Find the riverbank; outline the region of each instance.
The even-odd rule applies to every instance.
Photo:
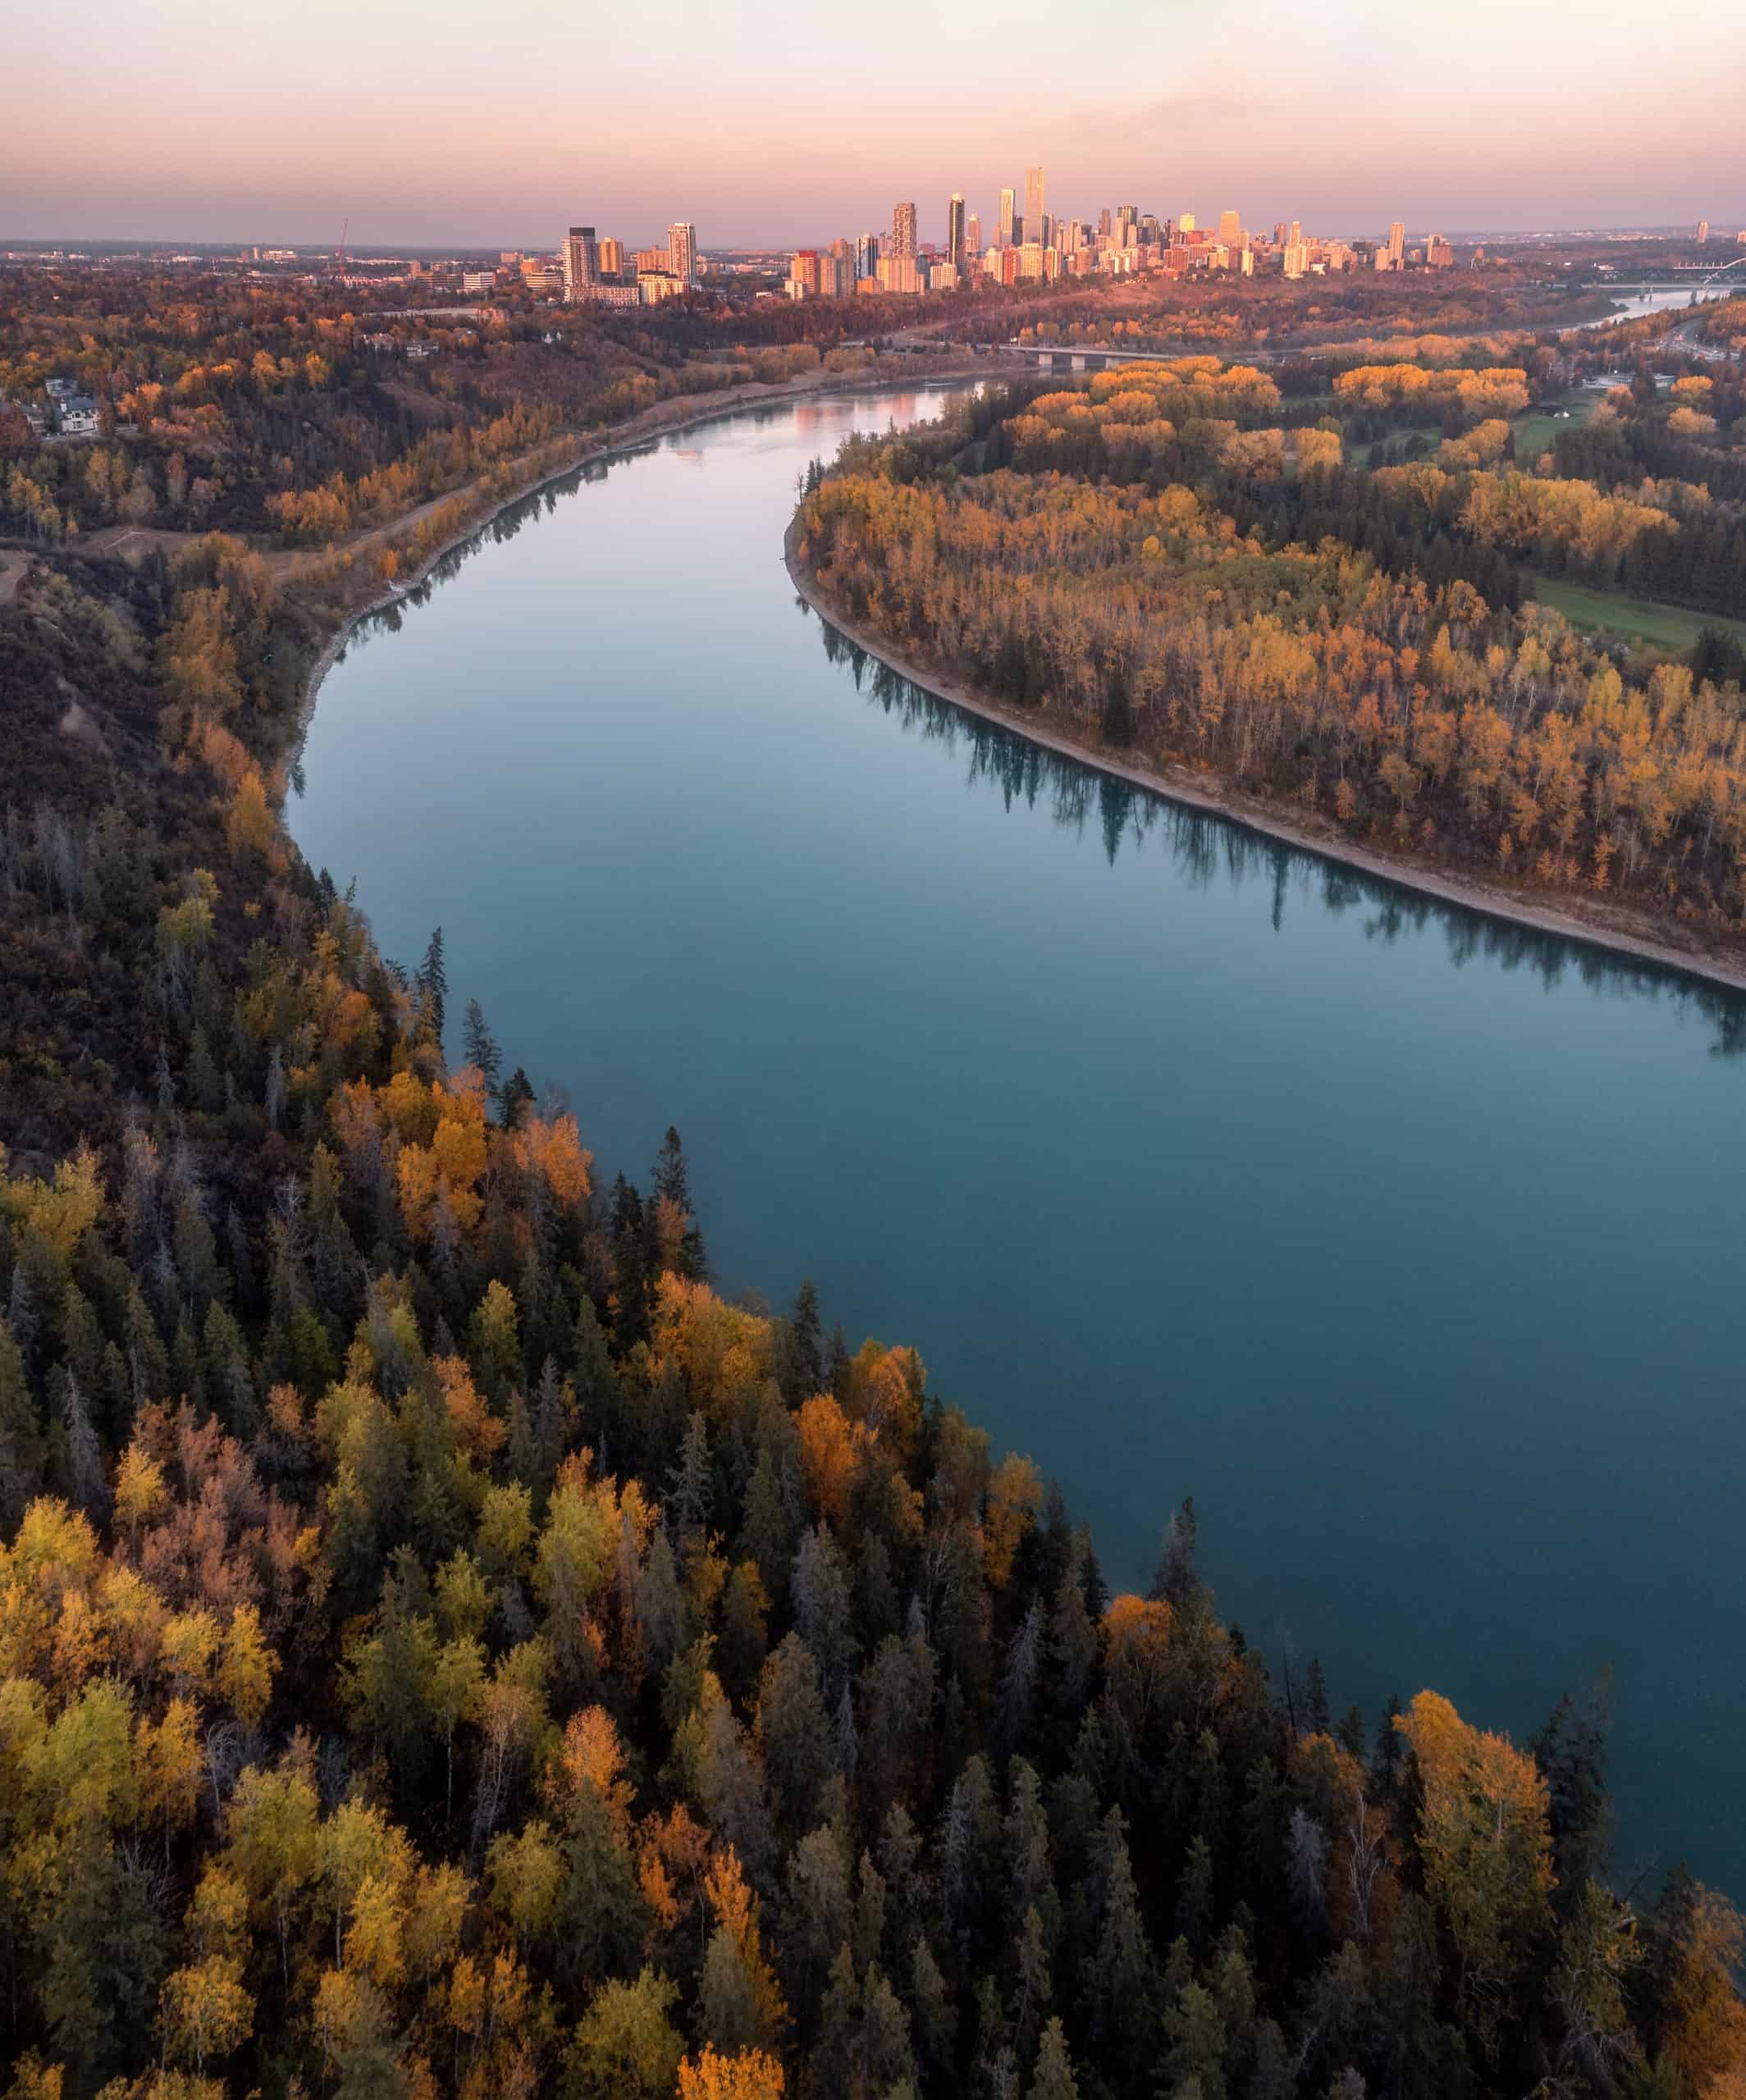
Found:
[[[880,663],[937,698],[991,721],[1038,746],[1177,803],[1229,819],[1259,833],[1434,898],[1563,938],[1582,941],[1739,991],[1746,991],[1746,956],[1724,955],[1696,944],[1681,947],[1664,927],[1640,914],[1589,901],[1543,903],[1499,883],[1454,874],[1348,838],[1329,820],[1309,819],[1185,768],[1161,765],[1136,752],[1118,755],[1091,743],[1042,710],[1020,710],[999,701],[949,673],[897,655],[889,645],[834,607],[797,556],[798,516],[784,535],[784,560],[793,584],[817,614]]]
[[[574,1102],[601,1187],[638,1170],[676,1122],[724,1287],[786,1301],[808,1274],[848,1332],[914,1341],[937,1390],[1084,1507],[1113,1585],[1145,1586],[1163,1510],[1193,1489],[1230,1609],[1319,1655],[1341,1701],[1377,1712],[1397,1682],[1458,1684],[1488,1724],[1529,1737],[1564,1691],[1610,1659],[1629,1691],[1616,1741],[1624,1856],[1692,1851],[1692,1829],[1724,1831],[1693,1867],[1746,1888],[1723,1814],[1736,1714],[1688,1659],[1723,1642],[1743,1606],[1725,1491],[1746,1428],[1707,1404],[1738,1351],[1725,1253],[1746,1231],[1746,1193],[1712,1164],[1746,1144],[1734,993],[1442,906],[1123,789],[1129,819],[1112,864],[1095,778],[962,714],[858,698],[779,560],[797,476],[851,427],[879,432],[925,402],[844,395],[733,418],[638,455],[500,520],[403,619],[369,626],[322,693],[290,825],[306,864],[354,891],[384,954],[414,959],[443,925],[451,1013],[476,996],[510,1061]],[[1625,1526],[1659,1566],[1725,1569],[1730,1582],[1698,1582],[1680,1643],[1594,1539]],[[1583,1459],[1568,1495],[1498,1494],[1495,1453],[1520,1449],[1526,1423],[1535,1449]],[[1391,1579],[1404,1558],[1464,1568],[1460,1606],[1437,1617]],[[1643,1391],[1654,1390],[1660,1463],[1642,1477]],[[1657,1775],[1696,1745],[1691,1784],[1671,1802]]]
[[[619,422],[578,437],[556,464],[547,459],[553,440],[518,463],[524,468],[508,490],[484,491],[482,481],[426,500],[399,518],[370,529],[322,557],[281,556],[286,594],[318,629],[329,630],[304,678],[299,713],[299,744],[311,718],[321,685],[359,622],[409,598],[423,587],[440,563],[509,509],[589,465],[627,455],[652,439],[679,436],[753,407],[781,405],[798,398],[846,391],[875,394],[989,376],[991,359],[958,356],[900,371],[876,367],[867,376],[818,370],[778,382],[747,381],[709,395],[672,397]],[[372,550],[398,551],[394,543],[449,504],[468,504],[469,497],[479,500],[453,531],[444,534],[413,567],[376,591],[334,607],[298,591],[295,566],[299,560],[357,559]]]

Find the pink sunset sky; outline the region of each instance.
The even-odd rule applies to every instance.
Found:
[[[1658,10],[1615,0],[1403,0],[1182,6],[1179,0],[1086,0],[1050,7],[979,0],[948,10],[911,0],[859,7],[656,0],[609,7],[566,0],[322,0],[252,10],[227,0],[60,0],[11,28],[0,105],[0,237],[332,242],[349,216],[352,244],[551,245],[572,220],[641,241],[688,217],[705,248],[810,241],[888,225],[894,199],[916,200],[924,240],[944,235],[946,196],[957,189],[991,226],[999,187],[1045,163],[1050,208],[1084,217],[1122,201],[1164,214],[1238,208],[1254,226],[1293,217],[1323,232],[1490,230],[1746,221],[1746,9],[1735,0],[1682,0]]]

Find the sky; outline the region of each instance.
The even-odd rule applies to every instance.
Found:
[[[1080,217],[1125,201],[1163,216],[1237,208],[1254,227],[1292,217],[1323,233],[1374,234],[1399,217],[1413,233],[1746,221],[1739,94],[1746,79],[1746,7],[1738,0],[1249,0],[1236,8],[1214,0],[884,0],[852,7],[834,0],[313,0],[254,8],[231,0],[55,0],[10,26],[0,95],[0,237],[333,243],[348,218],[352,246],[552,247],[571,221],[642,243],[683,217],[710,248],[805,243],[889,226],[894,199],[916,200],[923,240],[944,238],[947,196],[960,189],[990,231],[1003,183],[1022,193],[1026,167],[1046,165],[1049,208]]]

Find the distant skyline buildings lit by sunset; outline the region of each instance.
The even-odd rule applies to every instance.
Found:
[[[1624,0],[1333,0],[1313,16],[1278,0],[1228,11],[1092,0],[1072,9],[972,0],[942,17],[921,0],[890,0],[875,25],[848,8],[655,0],[636,10],[570,10],[554,0],[504,0],[488,14],[461,0],[316,0],[240,20],[222,0],[61,0],[11,28],[0,139],[0,237],[331,242],[349,217],[353,245],[532,242],[581,210],[640,240],[692,214],[703,249],[812,240],[916,197],[922,241],[943,241],[953,193],[993,225],[1002,190],[1046,165],[1050,209],[1086,216],[1118,198],[1161,212],[1216,212],[1236,199],[1251,224],[1290,217],[1350,234],[1408,226],[1506,231],[1746,220],[1746,158],[1739,151],[1738,87],[1746,75],[1746,12],[1733,0],[1692,0],[1649,19]],[[660,50],[674,62],[653,88],[647,54]],[[837,78],[856,83],[848,101],[816,90]]]

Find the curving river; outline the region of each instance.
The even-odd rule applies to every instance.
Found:
[[[1337,1712],[1434,1684],[1473,1719],[1523,1734],[1611,1666],[1620,1871],[1674,1860],[1746,1898],[1744,1486],[1746,1483],[1746,1010],[1724,993],[1424,899],[1123,787],[928,699],[858,655],[797,601],[780,556],[797,474],[848,430],[937,413],[941,393],[794,402],[722,421],[598,467],[507,512],[405,605],[361,629],[320,690],[291,825],[309,861],[358,885],[386,952],[409,961],[444,927],[453,1011],[477,995],[513,1061],[566,1088],[603,1168],[643,1173],[670,1120],[681,1128],[720,1283],[784,1303],[809,1272],[848,1335],[914,1342],[939,1390],[1061,1480],[1116,1583],[1144,1582],[1170,1506],[1191,1492],[1220,1605],[1273,1664],[1323,1660]]]

